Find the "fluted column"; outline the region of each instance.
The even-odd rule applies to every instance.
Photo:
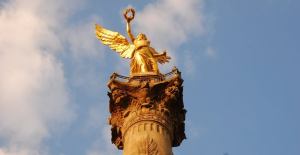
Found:
[[[124,155],[159,155],[157,154],[166,155],[172,155],[172,128],[167,122],[164,117],[165,116],[160,116],[160,113],[155,111],[156,110],[151,111],[147,108],[145,106],[142,110],[136,113],[131,113],[128,117],[128,119],[125,119],[124,126],[124,130],[122,130],[124,141]]]

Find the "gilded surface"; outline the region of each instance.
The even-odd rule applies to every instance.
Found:
[[[120,33],[116,32],[106,29],[100,25],[96,25],[96,35],[99,40],[105,45],[109,46],[113,50],[119,53],[122,58],[127,58],[131,59],[130,70],[130,75],[133,76],[138,75],[136,76],[145,75],[159,75],[158,63],[162,64],[168,62],[170,58],[165,51],[162,53],[158,53],[155,49],[150,46],[150,42],[147,38],[145,34],[139,33],[135,38],[131,31],[131,27],[130,22],[134,19],[135,13],[134,9],[130,8],[131,9],[126,9],[124,13],[124,17],[127,23],[127,32],[130,39],[131,43],[122,35]]]

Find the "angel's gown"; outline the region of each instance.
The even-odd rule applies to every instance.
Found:
[[[156,74],[154,75],[159,74],[159,72],[157,62],[155,58],[154,59],[153,54],[151,51],[151,47],[147,46],[143,46],[135,50],[133,57],[131,60],[131,67],[130,71],[132,76],[137,75],[147,75],[152,74],[150,75]]]

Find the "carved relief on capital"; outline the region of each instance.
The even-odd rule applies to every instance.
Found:
[[[136,123],[143,121],[154,121],[161,124],[163,126],[168,130],[172,141],[172,146],[178,146],[185,137],[184,128],[184,123],[186,110],[184,109],[182,93],[183,89],[182,85],[183,81],[179,75],[167,80],[156,81],[154,80],[146,80],[123,82],[113,79],[108,84],[110,91],[108,95],[110,99],[110,111],[111,115],[109,119],[109,123],[112,127],[112,141],[119,149],[123,149],[123,144],[124,140],[123,137],[128,128]]]

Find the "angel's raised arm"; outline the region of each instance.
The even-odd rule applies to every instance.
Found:
[[[128,35],[130,38],[132,42],[133,43],[135,39],[134,36],[131,31],[131,27],[129,22],[127,22],[127,27],[126,28]]]
[[[135,39],[134,36],[131,31],[131,27],[130,22],[134,19],[135,13],[134,9],[130,8],[128,9],[126,9],[123,15],[124,15],[125,20],[126,18],[127,25],[126,23],[126,28],[128,35],[133,43]],[[129,15],[127,14],[131,13],[131,15]]]

